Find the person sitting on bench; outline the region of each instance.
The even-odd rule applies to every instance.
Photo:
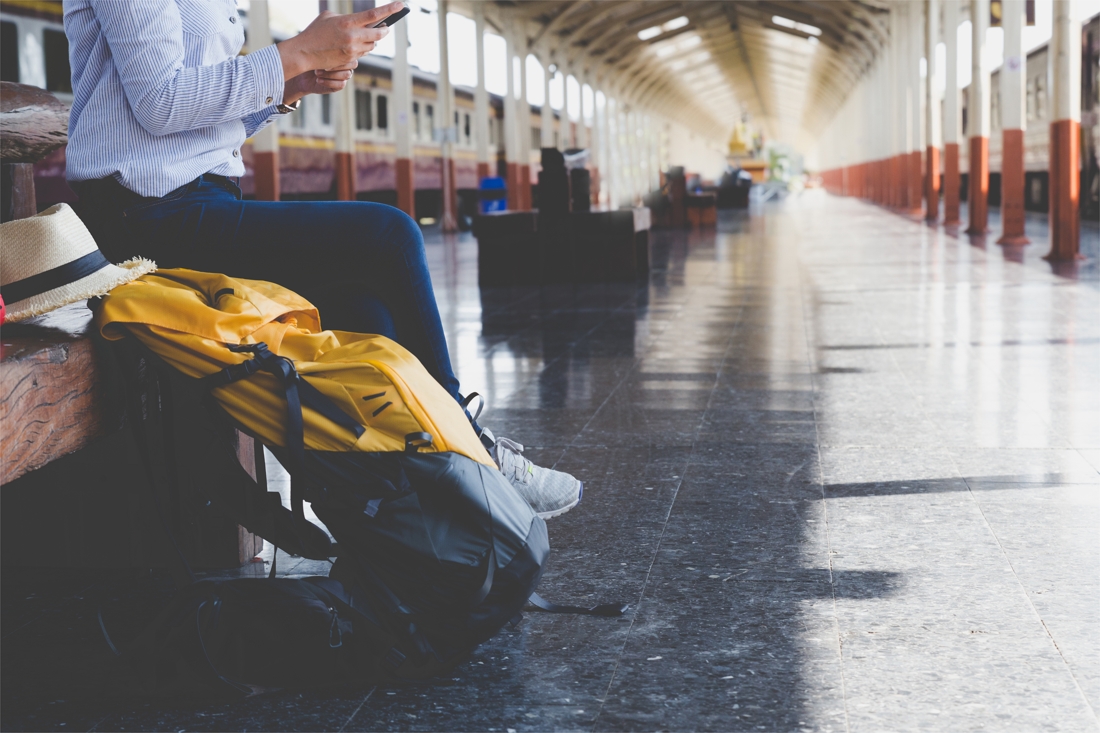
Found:
[[[378,23],[404,7],[400,1],[347,16],[324,11],[298,36],[240,57],[245,35],[233,0],[146,0],[134,3],[111,0],[66,0],[63,19],[70,46],[73,96],[67,153],[67,178],[79,197],[77,210],[107,257],[116,262],[142,255],[165,267],[182,267],[271,281],[295,290],[315,304],[334,329],[386,335],[410,350],[456,400],[463,400],[453,371],[427,265],[422,234],[416,222],[397,208],[369,202],[272,202],[243,200],[236,180],[245,173],[241,150],[245,140],[279,117],[293,112],[304,95],[333,93],[346,87],[360,58],[390,31]],[[522,445],[477,428],[504,475],[544,519],[567,511],[579,502],[584,487],[571,475],[534,465],[521,455]]]

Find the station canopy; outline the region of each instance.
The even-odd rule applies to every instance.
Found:
[[[701,0],[674,1],[598,0],[498,0],[484,3],[486,22],[503,32],[510,22],[527,34],[530,53],[573,74],[624,101],[676,121],[708,138],[726,139],[735,124],[745,116],[769,137],[795,145],[811,141],[824,128],[885,44],[888,36],[888,0],[778,0],[774,2]],[[455,1],[452,9],[472,16],[472,0]]]

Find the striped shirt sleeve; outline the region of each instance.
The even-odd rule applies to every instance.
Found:
[[[95,15],[110,51],[128,102],[138,123],[152,135],[165,135],[223,123],[232,120],[243,120],[247,126],[260,113],[282,101],[284,82],[281,60],[275,45],[213,65],[184,67],[183,30],[178,6],[171,0],[142,0],[138,2],[119,2],[115,0],[101,0],[93,4]],[[264,120],[257,120],[257,130]]]

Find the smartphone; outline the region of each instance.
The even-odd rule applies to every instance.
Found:
[[[411,12],[410,7],[406,5],[403,9],[396,12],[387,17],[375,26],[375,28],[392,26]]]

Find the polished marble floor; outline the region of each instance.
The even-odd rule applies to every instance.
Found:
[[[652,275],[646,284],[478,290],[473,240],[428,237],[438,299],[463,386],[487,396],[484,424],[523,443],[536,461],[575,473],[586,482],[584,503],[549,524],[554,556],[539,592],[560,602],[630,602],[623,620],[529,614],[516,631],[504,631],[438,684],[271,694],[231,704],[145,700],[113,695],[107,683],[119,677],[98,634],[92,597],[109,585],[116,596],[165,589],[157,578],[66,572],[47,588],[36,574],[4,570],[2,729],[111,730],[804,730],[1097,730],[1100,707],[1100,291],[1094,259],[1069,270],[1047,266],[1041,219],[1030,223],[1037,244],[1011,253],[988,241],[960,238],[860,202],[812,192],[747,213],[724,212],[717,232],[654,233]],[[313,574],[314,564],[289,560],[279,564],[287,574]]]

